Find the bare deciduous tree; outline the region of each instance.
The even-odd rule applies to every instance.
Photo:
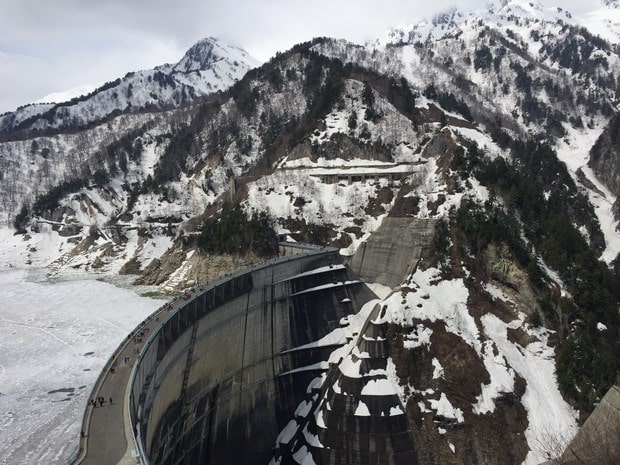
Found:
[[[573,439],[570,431],[558,429],[538,432],[536,440],[538,453],[547,459],[549,465],[620,465],[620,388],[616,386],[611,388],[592,415],[587,420]]]

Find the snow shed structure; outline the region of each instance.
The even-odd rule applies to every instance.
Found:
[[[299,405],[305,402],[309,405],[325,393],[317,380],[329,378],[335,369],[327,363],[328,356],[338,345],[312,344],[339,326],[341,318],[358,311],[362,305],[375,297],[368,287],[355,276],[336,249],[329,249],[287,246],[284,257],[225,276],[188,298],[178,310],[170,314],[152,334],[140,355],[130,387],[130,415],[142,462],[154,465],[192,464],[265,464],[274,459],[276,463],[302,463],[305,451],[314,446],[322,449],[321,438],[327,441],[327,448],[314,454],[318,463],[365,463],[369,464],[410,462],[413,446],[406,422],[372,422],[374,418],[349,415],[344,408],[337,427],[323,430],[309,423],[293,432],[285,433],[293,418],[299,420]],[[290,440],[293,435],[311,436],[317,440],[295,445]],[[369,444],[380,444],[379,449],[368,451]]]

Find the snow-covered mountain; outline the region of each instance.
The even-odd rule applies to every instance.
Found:
[[[578,19],[579,23],[595,34],[596,34],[614,44],[620,43],[620,4],[615,0],[603,0],[603,5]]]
[[[494,0],[489,2],[484,9],[468,12],[463,10],[451,9],[435,16],[430,20],[425,20],[405,26],[395,27],[385,32],[382,37],[378,38],[374,43],[378,44],[399,43],[406,42],[410,43],[423,42],[430,40],[438,40],[453,33],[463,21],[477,22],[481,21],[488,24],[509,25],[514,19],[535,21],[558,22],[586,28],[591,34],[599,36],[613,44],[617,44],[620,40],[620,4],[614,0],[601,0],[600,6],[584,14],[577,15],[565,8],[561,4],[555,7],[546,7],[536,0]]]
[[[64,102],[27,105],[13,112],[0,116],[0,134],[28,134],[34,131],[40,133],[48,133],[56,131],[74,131],[90,127],[119,114],[168,109],[186,105],[207,94],[226,89],[259,63],[240,48],[221,39],[206,38],[193,45],[178,63],[159,66],[154,69],[128,73],[125,77],[106,83],[88,94]]]
[[[34,102],[33,105],[44,104],[55,104],[59,102],[65,102],[91,93],[103,85],[104,81],[97,84],[86,84],[70,89],[58,92],[54,92],[43,97]]]
[[[195,109],[190,104],[209,94],[226,89],[259,63],[240,48],[220,39],[206,38],[192,46],[178,63],[162,65],[154,69],[128,73],[125,77],[103,85],[89,94],[65,102],[27,105],[14,112],[0,116],[0,140],[6,141],[0,145],[0,195],[5,205],[0,214],[0,222],[4,223],[18,212],[22,203],[32,203],[40,194],[66,180],[81,178],[100,169],[100,152],[105,152],[109,145],[138,130],[157,127],[159,132],[167,132],[171,125],[184,122]]]
[[[500,1],[477,13],[452,10],[428,23],[392,30],[379,40],[364,46],[326,38],[298,45],[248,73],[225,92],[207,95],[197,105],[174,94],[190,87],[196,95],[212,90],[200,78],[221,76],[241,62],[245,52],[207,40],[194,46],[179,63],[136,74],[82,102],[95,108],[114,108],[114,90],[133,82],[132,94],[166,103],[149,113],[147,100],[135,100],[139,112],[124,110],[75,133],[26,134],[15,125],[0,145],[2,219],[13,224],[21,234],[2,237],[1,255],[6,263],[43,265],[51,277],[69,273],[140,274],[140,281],[172,293],[234,266],[262,258],[221,251],[222,240],[252,229],[230,213],[237,204],[248,218],[269,218],[274,229],[295,239],[339,246],[353,263],[365,261],[358,255],[378,247],[389,253],[406,231],[422,231],[426,241],[397,250],[407,266],[390,265],[391,279],[372,275],[392,289],[372,323],[385,324],[390,334],[364,334],[370,338],[384,337],[390,341],[389,370],[374,374],[387,382],[414,427],[417,443],[434,444],[421,452],[429,463],[465,463],[465,456],[496,463],[539,463],[549,452],[538,449],[546,434],[565,436],[574,432],[578,415],[586,415],[615,379],[614,354],[618,324],[620,234],[613,207],[618,195],[618,117],[620,62],[619,47],[587,29],[586,23],[561,8],[547,9],[533,1]],[[344,376],[361,376],[362,346],[342,335],[351,345],[342,359]],[[64,123],[53,113],[48,121],[36,116],[32,127],[61,128]],[[340,323],[365,330],[364,321]],[[234,224],[223,236],[217,224]],[[600,7],[615,10],[613,2]]]

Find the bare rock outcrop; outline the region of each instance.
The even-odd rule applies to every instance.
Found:
[[[144,270],[141,276],[134,283],[138,285],[152,285],[160,287],[161,292],[171,295],[182,291],[197,284],[205,282],[232,270],[258,262],[262,259],[252,254],[242,256],[205,254],[198,250],[177,245],[169,250],[159,259],[154,259]]]
[[[588,164],[592,168],[596,175],[610,190],[615,195],[620,197],[620,115],[616,115],[611,120],[608,125],[590,151],[590,159]],[[616,200],[613,210],[616,219],[620,218],[620,202]]]

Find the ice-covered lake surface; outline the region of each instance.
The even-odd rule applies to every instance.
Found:
[[[122,287],[122,281],[115,285],[90,278],[51,283],[39,280],[35,271],[13,270],[0,271],[0,465],[64,464],[70,459],[77,448],[83,412],[91,390],[102,368],[115,349],[138,323],[164,303],[161,299],[141,297],[138,293],[141,289]]]

